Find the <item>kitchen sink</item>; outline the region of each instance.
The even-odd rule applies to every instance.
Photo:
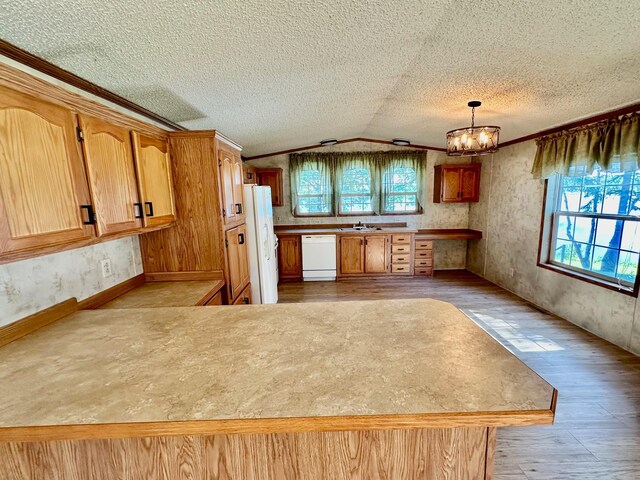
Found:
[[[340,231],[356,232],[365,231],[363,232],[378,231],[383,230],[383,228],[381,227],[349,227],[345,228],[340,228]]]

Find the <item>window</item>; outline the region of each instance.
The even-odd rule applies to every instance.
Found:
[[[322,153],[295,153],[290,155],[289,171],[291,192],[292,213],[296,216],[365,215],[415,214],[421,212],[425,195],[426,152],[404,151],[400,152],[344,152]]]
[[[383,213],[415,213],[419,211],[418,196],[418,184],[416,170],[411,166],[393,165],[386,168],[383,177]]]
[[[640,248],[640,170],[616,173],[603,171],[597,168],[590,174],[581,174],[572,167],[574,176],[557,176],[549,184],[555,191],[551,221],[551,234],[549,254],[549,263],[631,289],[635,283],[637,273]]]
[[[327,187],[328,182],[323,177],[323,172],[318,169],[308,169],[300,172],[297,192],[298,202],[296,214],[301,215],[327,215],[332,213],[330,198],[331,194]]]
[[[373,213],[371,189],[371,174],[369,169],[365,168],[348,168],[342,173],[340,199],[340,214],[369,214]]]

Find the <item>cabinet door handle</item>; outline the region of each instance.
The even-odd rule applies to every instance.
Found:
[[[243,245],[245,242],[245,237],[243,233],[239,233],[241,234],[238,234],[238,241],[239,245]]]
[[[142,204],[138,202],[137,202],[133,204],[134,208],[134,217],[139,219],[143,218],[144,215],[142,207]]]
[[[249,299],[248,297],[244,297],[242,300],[242,303],[245,304],[249,304]]]
[[[146,215],[149,217],[153,217],[154,215],[152,202],[145,202],[145,207],[146,205],[147,209]]]
[[[87,220],[83,220],[83,224],[86,225],[95,225],[96,223],[96,215],[92,205],[88,204],[89,205],[81,205],[81,209],[82,209],[86,210],[87,214]]]
[[[236,206],[236,214],[242,214],[242,205],[241,203],[237,203]]]

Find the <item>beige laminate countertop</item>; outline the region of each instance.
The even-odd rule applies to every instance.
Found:
[[[408,426],[471,426],[552,423],[554,389],[451,304],[430,299],[405,300],[236,306],[209,308],[170,308],[80,311],[0,349],[0,439],[85,438],[90,434],[108,436],[140,436],[172,432],[204,434],[385,428],[404,428]]]
[[[359,234],[363,235],[378,234],[416,233],[419,230],[408,227],[384,227],[380,230],[361,230],[333,228],[288,228],[280,229],[275,226],[275,234],[290,235],[329,235],[333,234],[338,235],[350,235]]]
[[[182,281],[148,282],[128,292],[100,307],[102,309],[144,308],[167,307],[189,307],[204,303],[225,285],[222,280],[205,280],[203,281]]]

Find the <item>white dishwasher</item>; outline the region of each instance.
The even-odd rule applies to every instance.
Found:
[[[302,235],[302,242],[303,281],[331,281],[336,279],[336,235]]]

